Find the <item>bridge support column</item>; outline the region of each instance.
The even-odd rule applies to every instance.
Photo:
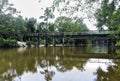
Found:
[[[46,37],[44,37],[44,46],[46,46],[47,48],[48,44],[48,38]]]
[[[30,37],[29,36],[28,41],[31,41]]]
[[[63,36],[62,41],[62,46],[64,46],[64,41],[65,41]]]
[[[40,38],[38,37],[37,39],[38,43],[37,41],[37,46],[41,45],[40,44]]]
[[[108,39],[108,53],[111,54],[111,53],[115,53],[115,41],[112,39]]]
[[[53,46],[56,46],[55,37],[53,37]]]
[[[115,44],[114,40],[110,39],[108,41],[108,47],[114,47],[115,45]]]

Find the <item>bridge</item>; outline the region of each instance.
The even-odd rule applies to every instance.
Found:
[[[75,40],[79,41],[77,42],[84,41],[87,39],[94,40],[102,40],[107,41],[108,45],[113,45],[114,41],[114,39],[115,38],[111,37],[112,32],[113,33],[115,32],[111,31],[83,31],[81,32],[60,32],[46,33],[42,32],[30,33],[25,33],[23,37],[25,40],[31,40],[32,38],[36,38],[37,40],[37,44],[39,47],[40,41],[40,39],[44,39],[44,45],[47,46],[48,46],[49,42],[47,41],[51,38],[53,41],[53,46],[56,46],[56,42],[55,39],[59,39],[57,38],[61,39],[62,43],[61,43],[64,47],[65,43],[65,38],[69,38]]]

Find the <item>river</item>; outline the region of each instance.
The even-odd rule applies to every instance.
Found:
[[[0,81],[120,81],[120,60],[116,57],[119,57],[119,52],[120,50],[118,49],[114,51],[113,49],[109,49],[107,46],[101,45],[94,46],[90,45],[91,46],[79,47],[66,47],[58,46],[54,47],[50,46],[49,47],[45,47],[21,48],[1,48],[0,51]]]

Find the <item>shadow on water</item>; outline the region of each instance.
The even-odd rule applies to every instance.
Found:
[[[8,49],[0,49],[0,81],[79,81],[83,80],[88,81],[114,81],[113,78],[117,79],[116,80],[116,81],[120,81],[119,76],[120,78],[120,64],[119,59],[114,59],[120,54],[114,54],[114,52],[113,52],[110,54],[108,53],[109,49],[105,46],[89,46],[85,47],[50,47],[28,48]],[[114,77],[113,75],[114,72]]]

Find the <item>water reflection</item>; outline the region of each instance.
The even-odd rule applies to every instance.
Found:
[[[0,49],[0,81],[114,81],[113,78],[114,78],[118,81],[120,80],[119,78],[120,70],[120,63],[118,59],[109,59],[108,57],[104,57],[103,53],[107,55],[107,48],[105,49],[104,50],[99,47],[100,50],[103,50],[101,51],[96,50],[94,50],[99,48],[97,46],[97,48],[93,46],[94,47],[49,47],[31,48],[27,48],[9,49]],[[97,58],[91,58],[95,53]],[[98,55],[102,53],[102,58]]]
[[[105,71],[100,68],[98,68],[96,74],[97,76],[96,81],[120,81],[120,60],[114,60],[114,65],[112,65],[108,66],[107,71]]]
[[[108,53],[109,51],[107,45],[93,45],[95,46],[91,45],[93,46],[87,46],[87,52],[90,53]]]

